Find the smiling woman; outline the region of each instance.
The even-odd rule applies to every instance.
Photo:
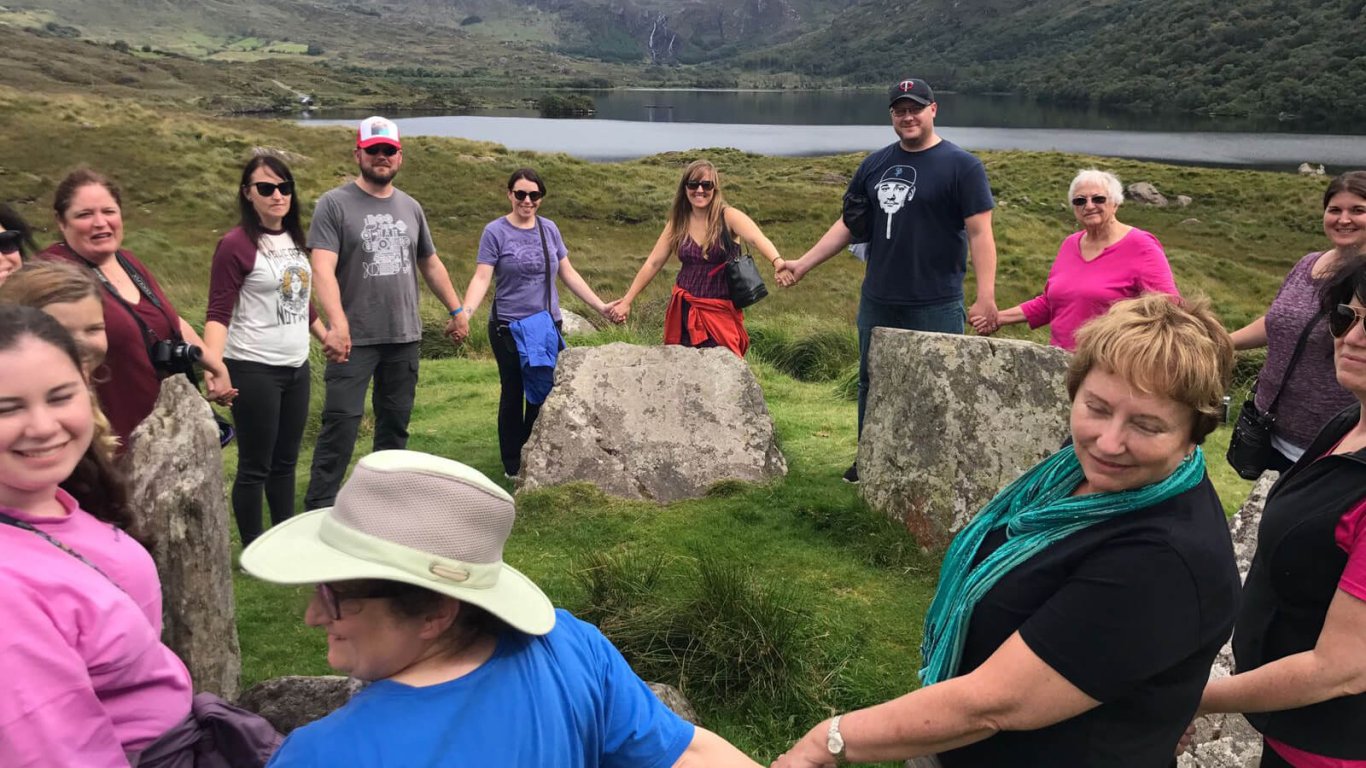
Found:
[[[1232,375],[1232,343],[1204,301],[1185,303],[1163,295],[1121,301],[1081,330],[1067,376],[1073,443],[1040,463],[1001,491],[954,539],[944,559],[937,591],[925,621],[921,689],[888,702],[818,724],[774,765],[778,768],[805,768],[835,763],[895,760],[936,753],[945,767],[993,765],[1166,766],[1204,688],[1211,662],[1232,628],[1239,581],[1222,507],[1207,476],[1199,445],[1218,423],[1219,403]]]

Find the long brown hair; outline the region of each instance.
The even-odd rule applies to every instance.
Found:
[[[692,209],[685,186],[689,180],[702,180],[709,172],[715,184],[712,198],[707,210],[707,226],[703,241],[699,244],[704,259],[708,258],[708,253],[713,244],[722,241],[723,213],[725,205],[719,174],[713,164],[706,160],[695,160],[685,167],[678,183],[668,222],[670,253],[677,253],[688,230],[688,224]]]
[[[113,452],[107,448],[108,442],[97,426],[89,446],[70,476],[61,486],[75,498],[83,510],[95,517],[127,531],[141,542],[127,503],[127,492],[123,477],[115,467]],[[24,338],[33,337],[58,349],[69,358],[78,371],[82,371],[80,354],[74,340],[58,321],[40,309],[26,306],[0,304],[0,351],[14,349]]]

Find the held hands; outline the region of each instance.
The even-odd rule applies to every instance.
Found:
[[[979,296],[977,300],[969,309],[968,315],[970,323],[980,335],[990,335],[1000,328],[997,308],[994,299]]]
[[[804,275],[807,270],[802,260],[792,261],[785,260],[780,258],[774,262],[776,282],[783,287],[790,287],[796,285]]]
[[[1179,756],[1189,750],[1192,746],[1194,741],[1196,729],[1194,720],[1188,726],[1179,740],[1175,752],[1175,756]]]
[[[451,338],[454,345],[460,345],[469,335],[469,319],[467,311],[463,311],[449,318],[443,334]]]
[[[349,325],[343,320],[339,322],[334,322],[328,330],[323,340],[323,350],[326,357],[331,363],[344,363],[348,361],[351,348],[351,338],[349,332]]]
[[[631,306],[631,302],[624,298],[606,304],[606,308],[612,321],[618,324],[624,323],[629,317]]]
[[[799,740],[785,753],[772,762],[770,768],[834,768],[836,763],[826,746],[825,741],[829,725],[829,720],[820,723]]]
[[[625,316],[618,320],[615,311],[615,307],[619,304],[619,300],[608,303],[602,303],[594,309],[604,318],[615,324],[619,324],[624,322]]]
[[[232,387],[230,377],[221,360],[206,360],[202,364],[206,391],[205,395],[206,399],[220,405],[230,405],[237,395],[239,390]]]

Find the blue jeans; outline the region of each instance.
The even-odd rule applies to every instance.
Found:
[[[873,328],[880,327],[933,332],[963,334],[965,329],[965,310],[960,300],[931,305],[910,306],[882,303],[865,296],[861,298],[856,320],[858,331],[860,354],[858,388],[858,428],[860,436],[863,427],[867,395],[869,389],[868,354]]]

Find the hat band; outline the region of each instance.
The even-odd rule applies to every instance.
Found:
[[[503,566],[502,561],[491,563],[469,563],[428,553],[372,536],[340,523],[331,513],[323,515],[319,529],[319,539],[329,546],[345,554],[373,563],[401,570],[409,575],[443,587],[456,586],[472,589],[491,589],[497,585]]]

